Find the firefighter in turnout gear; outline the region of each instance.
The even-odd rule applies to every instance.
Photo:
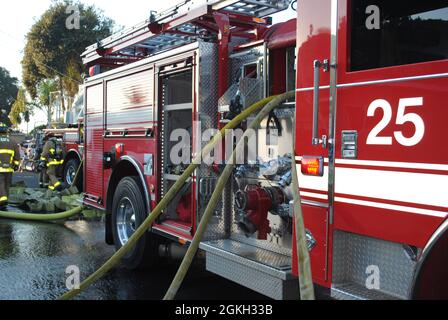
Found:
[[[45,139],[46,141],[40,158],[42,170],[45,171],[44,176],[48,176],[49,182],[48,188],[51,190],[61,191],[63,189],[62,184],[57,177],[58,169],[63,165],[64,161],[63,151],[61,142],[51,133],[46,135]]]
[[[12,181],[12,176],[15,170],[17,170],[20,164],[20,152],[18,144],[12,141],[9,135],[9,128],[4,124],[0,122],[0,208],[4,208],[8,203],[9,192]]]

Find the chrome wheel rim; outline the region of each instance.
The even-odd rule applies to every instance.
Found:
[[[66,176],[66,180],[69,185],[71,185],[73,183],[76,173],[76,171],[74,167],[73,166],[69,166],[67,170]]]
[[[136,230],[136,216],[134,207],[130,199],[126,197],[121,200],[118,206],[117,213],[117,228],[119,241],[122,246],[128,242],[130,237],[133,235]]]

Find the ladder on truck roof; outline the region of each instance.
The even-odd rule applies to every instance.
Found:
[[[117,33],[87,48],[82,55],[83,61],[87,66],[99,65],[114,67],[134,62],[157,53],[194,42],[199,38],[207,38],[207,35],[221,33],[233,33],[238,36],[250,38],[258,33],[253,30],[260,30],[272,24],[271,19],[265,17],[287,9],[293,0],[202,0],[197,1],[191,0],[185,0],[175,6],[161,13],[151,12],[150,18],[132,27]]]

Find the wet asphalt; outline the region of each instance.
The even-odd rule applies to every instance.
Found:
[[[79,268],[82,280],[99,268],[116,250],[104,242],[104,226],[103,222],[71,221],[56,223],[42,223],[22,222],[0,219],[0,300],[51,300],[56,299],[67,290],[66,283],[68,275],[66,271],[69,266],[75,266]],[[171,261],[149,269],[130,272],[119,265],[77,298],[81,300],[161,300],[178,268],[180,261]],[[177,297],[181,300],[262,300],[267,298],[250,290],[205,271],[203,262],[197,262],[190,271]],[[32,174],[16,174],[13,181],[25,181],[28,186],[33,187],[37,186],[37,177]],[[14,207],[8,209],[18,211]]]

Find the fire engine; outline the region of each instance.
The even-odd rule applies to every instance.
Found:
[[[207,270],[275,299],[298,298],[297,251],[294,244],[292,194],[300,191],[314,283],[339,299],[398,299],[447,297],[448,227],[448,198],[444,187],[447,181],[448,157],[441,143],[444,127],[444,110],[448,95],[448,5],[446,1],[324,0],[301,0],[297,6],[297,19],[273,25],[270,15],[287,9],[292,3],[287,0],[204,1],[196,4],[187,0],[162,13],[152,13],[149,19],[87,48],[82,56],[91,73],[85,84],[85,204],[106,211],[106,241],[119,249],[184,171],[185,163],[175,163],[170,155],[178,144],[176,130],[183,129],[191,133],[193,140],[209,129],[220,128],[245,108],[266,97],[295,89],[297,101],[288,101],[265,119],[257,132],[257,160],[237,166],[209,225],[201,246],[205,253]],[[148,233],[123,260],[129,268],[156,262],[159,257],[169,255],[191,241],[220,173],[219,165],[204,164],[199,167]],[[300,190],[292,190],[291,167],[298,167]],[[190,159],[201,150],[192,143],[193,147],[175,151]],[[290,152],[294,140],[295,154]]]

